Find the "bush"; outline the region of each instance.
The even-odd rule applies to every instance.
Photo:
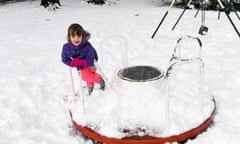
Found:
[[[88,3],[92,3],[97,5],[101,5],[105,4],[105,1],[107,0],[86,0]]]

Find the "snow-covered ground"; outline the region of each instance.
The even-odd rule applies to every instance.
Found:
[[[68,112],[68,105],[62,98],[71,95],[71,87],[68,67],[62,64],[60,56],[62,46],[66,41],[66,35],[67,27],[72,23],[76,22],[82,24],[92,35],[91,41],[100,55],[100,48],[104,46],[104,65],[105,73],[111,81],[115,73],[121,67],[120,52],[118,37],[114,38],[115,42],[111,42],[111,39],[117,35],[123,36],[127,40],[128,48],[128,65],[152,65],[160,68],[166,70],[170,58],[178,38],[184,35],[190,35],[199,37],[203,43],[203,57],[205,64],[205,78],[207,85],[217,101],[217,114],[214,120],[214,125],[195,139],[187,142],[189,144],[215,144],[219,143],[224,144],[236,144],[240,139],[240,106],[239,94],[240,76],[240,61],[239,57],[240,51],[240,41],[226,17],[222,15],[221,20],[217,21],[217,12],[208,11],[206,17],[206,24],[209,28],[209,33],[205,36],[201,36],[197,34],[200,24],[200,14],[198,18],[193,18],[195,11],[191,10],[187,11],[174,32],[170,30],[182,10],[173,8],[170,12],[154,39],[150,38],[155,29],[167,8],[158,6],[162,5],[157,1],[145,0],[127,0],[114,1],[116,4],[101,6],[88,5],[78,0],[64,0],[62,8],[56,11],[47,11],[39,6],[40,1],[14,3],[0,6],[0,65],[1,69],[0,90],[1,94],[0,99],[0,143],[7,144],[24,143],[22,144],[69,143],[75,144],[84,143],[82,137],[74,133],[68,124],[71,124]],[[233,15],[231,15],[238,29],[240,29],[240,21]]]

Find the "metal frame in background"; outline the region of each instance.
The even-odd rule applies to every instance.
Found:
[[[235,25],[233,21],[229,15],[229,11],[226,6],[224,6],[222,2],[220,1],[222,0],[217,0],[218,3],[221,9],[222,10],[224,11],[228,19],[233,27],[235,31],[239,37],[240,39],[240,33],[236,26]],[[153,39],[155,36],[160,27],[168,14],[170,10],[174,4],[176,0],[172,0],[171,4],[170,5],[164,15],[159,24],[155,30],[151,38]],[[189,0],[183,11],[179,17],[178,17],[177,21],[173,27],[172,26],[172,30],[174,30],[176,26],[179,22],[185,12],[190,4],[191,4],[192,0]],[[196,17],[199,11],[200,10],[198,10],[195,16]],[[237,16],[239,19],[239,15],[236,13],[235,13]]]

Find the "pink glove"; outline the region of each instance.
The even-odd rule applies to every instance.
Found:
[[[75,67],[86,67],[87,66],[87,62],[88,61],[77,58],[75,58],[71,61],[70,66]]]

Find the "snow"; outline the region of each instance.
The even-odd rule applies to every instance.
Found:
[[[240,43],[239,38],[230,24],[226,16],[222,15],[221,20],[217,21],[217,12],[208,11],[206,17],[206,24],[209,28],[209,33],[205,36],[201,36],[197,34],[200,24],[200,14],[198,18],[193,18],[195,11],[190,10],[185,13],[182,19],[174,31],[170,30],[182,10],[173,8],[169,13],[166,19],[154,39],[150,38],[155,29],[167,8],[168,7],[158,7],[162,4],[156,1],[136,0],[128,1],[127,0],[115,1],[117,4],[101,6],[95,6],[89,5],[77,0],[65,1],[62,8],[56,11],[48,11],[39,6],[40,1],[14,3],[0,6],[0,17],[1,21],[0,26],[0,65],[1,69],[0,90],[1,94],[0,101],[0,143],[8,144],[19,143],[29,144],[62,143],[71,143],[75,144],[84,143],[84,138],[77,134],[72,130],[71,123],[68,112],[68,103],[63,100],[63,97],[72,96],[69,74],[69,68],[63,65],[60,59],[61,48],[66,39],[66,31],[68,26],[72,23],[77,22],[83,25],[92,35],[91,41],[100,55],[102,45],[104,48],[104,64],[103,69],[105,74],[109,79],[110,83],[114,81],[116,72],[122,67],[120,57],[121,58],[118,38],[111,40],[112,36],[120,35],[126,39],[128,46],[128,65],[151,65],[166,70],[170,58],[177,41],[183,35],[190,35],[199,37],[203,43],[203,57],[205,64],[205,83],[217,102],[217,114],[214,120],[214,125],[195,139],[187,141],[188,144],[201,144],[203,143],[214,144],[220,143],[225,144],[236,144],[240,139],[239,87],[240,83],[239,72],[240,72],[239,47]],[[116,102],[115,95],[105,95],[107,104],[99,97],[87,97],[86,102],[91,101],[96,101],[103,105],[115,106]],[[238,29],[240,28],[239,21],[232,13],[231,15]],[[76,88],[78,81],[77,74],[74,72]],[[178,101],[172,101],[172,104],[181,105]],[[94,105],[92,110],[96,111],[99,106]],[[173,121],[179,122],[179,116]],[[133,5],[137,1],[138,5]],[[117,115],[119,111],[114,113]],[[178,113],[183,112],[179,110]]]

